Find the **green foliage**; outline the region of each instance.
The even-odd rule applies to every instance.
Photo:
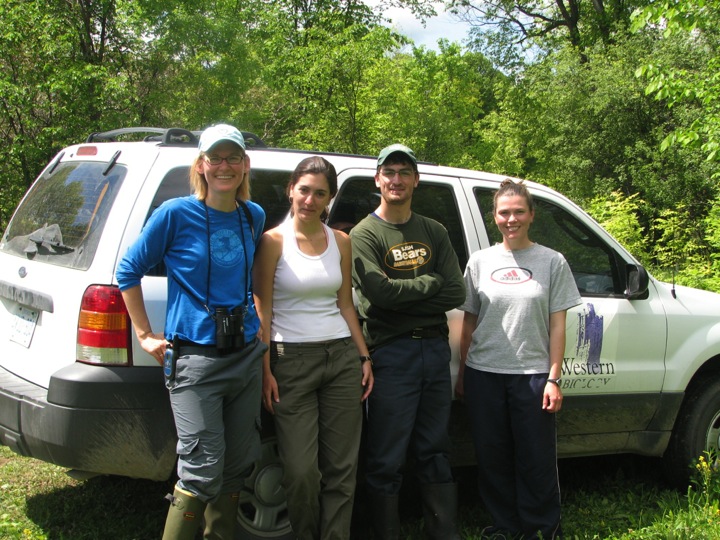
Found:
[[[697,459],[695,466],[694,485],[689,488],[685,498],[678,495],[658,502],[663,511],[662,518],[656,520],[650,525],[637,530],[633,530],[619,537],[619,540],[714,540],[720,537],[720,511],[719,507],[720,491],[720,471],[718,464],[717,457],[709,452]]]
[[[371,92],[366,103],[372,107],[373,129],[369,137],[370,146],[364,150],[371,155],[385,145],[395,142],[402,142],[413,148],[420,159],[459,167],[484,168],[495,147],[485,139],[479,128],[479,121],[496,107],[494,85],[505,78],[480,54],[462,51],[459,46],[442,41],[439,53],[422,48],[413,48],[412,54],[398,54],[383,64],[379,64],[370,81]]]
[[[634,74],[635,68],[649,58],[659,59],[675,65],[696,65],[705,53],[693,49],[684,38],[657,40],[641,34],[625,35],[617,32],[612,47],[603,43],[587,48],[582,56],[568,48],[549,54],[527,68],[515,84],[497,85],[498,107],[483,119],[483,138],[494,144],[495,150],[489,161],[489,170],[531,179],[554,187],[587,208],[640,260],[657,276],[669,281],[712,290],[720,290],[711,247],[703,234],[717,228],[712,222],[698,228],[710,211],[710,203],[716,196],[715,166],[707,161],[700,146],[675,146],[663,151],[662,142],[680,126],[691,126],[704,118],[705,109],[696,103],[682,103],[672,108],[646,94],[643,83]],[[636,202],[633,208],[624,208],[625,199]]]
[[[515,69],[523,63],[522,59],[529,51],[533,55],[556,52],[565,49],[572,50],[583,58],[586,51],[600,44],[612,46],[618,32],[623,32],[629,27],[633,10],[648,4],[649,0],[607,0],[602,2],[583,0],[566,0],[550,2],[538,2],[534,0],[449,0],[446,5],[463,20],[474,23],[471,33],[473,46],[495,60],[506,69]]]
[[[567,49],[549,56],[527,69],[520,83],[502,95],[499,114],[491,117],[487,126],[488,138],[497,142],[497,150],[491,161],[495,171],[530,178],[555,188],[581,203],[599,195],[619,191],[627,194],[638,193],[648,204],[648,208],[662,208],[679,202],[694,203],[700,194],[704,200],[712,193],[713,185],[699,155],[691,150],[660,154],[660,144],[672,126],[684,120],[645,94],[642,84],[633,75],[634,66],[654,51],[654,43],[639,36],[615,37],[622,44],[614,47],[599,46],[588,50],[583,60],[571,50]],[[644,214],[641,219],[646,223],[654,216]]]
[[[133,124],[137,119],[135,113],[138,100],[133,83],[133,72],[126,67],[133,64],[132,50],[140,42],[122,11],[124,3],[107,0],[99,2],[82,1],[69,3],[57,0],[42,3],[8,0],[0,5],[0,143],[4,158],[0,165],[0,177],[3,195],[0,222],[3,228],[18,199],[34,179],[40,170],[60,148],[69,142],[83,140],[90,131],[96,131],[103,126],[102,119],[115,128],[119,122]]]
[[[386,52],[399,46],[402,41],[388,29],[377,27],[368,32],[364,27],[350,26],[336,30],[314,27],[305,31],[305,44],[288,50],[271,67],[272,76],[267,84],[286,100],[282,110],[284,129],[277,142],[281,146],[357,153],[368,150],[367,134],[372,131],[376,120],[373,114],[374,109],[368,106],[368,96],[372,89],[368,82],[374,72],[380,71],[379,65],[387,65]]]
[[[699,262],[703,258],[702,232],[697,227],[693,227],[694,220],[686,205],[680,205],[676,208],[662,210],[659,217],[654,221],[654,228],[659,231],[658,238],[659,246],[655,249],[654,253],[657,264],[661,267],[677,268],[680,264],[688,261]]]
[[[690,124],[678,126],[664,139],[662,146],[663,150],[679,145],[700,148],[709,161],[720,161],[720,67],[720,3],[716,0],[665,0],[653,3],[634,14],[633,29],[661,36],[661,40],[668,41],[678,38],[686,43],[689,50],[696,51],[690,58],[696,59],[692,63],[681,61],[669,61],[665,58],[650,58],[636,69],[636,75],[647,81],[646,92],[673,107],[690,104],[701,107],[704,113]]]
[[[638,220],[644,202],[635,194],[626,197],[620,191],[614,191],[608,196],[597,196],[592,200],[587,208],[588,213],[592,216],[629,251],[644,264],[650,263],[650,254],[645,240],[646,234],[639,225]]]
[[[681,204],[676,207],[661,210],[657,218],[653,219],[646,230],[640,225],[639,218],[643,213],[647,213],[645,200],[640,200],[637,193],[626,197],[618,190],[607,196],[597,196],[589,203],[587,210],[605,229],[617,239],[657,277],[662,280],[692,287],[720,292],[720,200],[715,200],[707,217],[700,221],[701,226],[697,226],[698,220],[691,208]],[[654,242],[648,242],[647,238],[653,238]]]
[[[675,209],[665,209],[655,221],[654,225],[658,239],[654,250],[656,274],[661,279],[683,285],[720,292],[720,281],[713,269],[713,265],[706,240],[701,229],[694,225],[698,222],[692,216],[687,207],[681,205]],[[716,228],[718,223],[712,227]]]

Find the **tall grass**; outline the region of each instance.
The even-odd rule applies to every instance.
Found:
[[[568,540],[720,540],[720,470],[716,460],[706,455],[697,460],[694,485],[686,492],[679,492],[663,484],[658,460],[633,456],[616,456],[560,460],[560,469],[563,504],[563,539]],[[97,477],[81,483],[68,477],[62,468],[13,454],[9,449],[0,446],[0,538],[10,540],[153,540],[160,537],[167,506],[164,496],[171,488],[170,482],[154,482],[113,477]],[[479,540],[481,528],[489,524],[489,518],[477,495],[474,469],[459,470],[460,492],[459,520],[463,539]],[[401,505],[402,539],[422,539],[422,521],[418,491],[409,479],[405,487]]]

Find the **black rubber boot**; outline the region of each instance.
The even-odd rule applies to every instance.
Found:
[[[398,540],[400,527],[397,495],[388,495],[368,494],[371,511],[371,516],[374,534],[374,537],[379,540]]]
[[[421,493],[424,519],[425,523],[425,537],[431,540],[460,540],[457,525],[457,484],[452,483],[444,484],[425,484],[421,486]]]

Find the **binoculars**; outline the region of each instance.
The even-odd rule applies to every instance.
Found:
[[[215,311],[216,335],[216,346],[218,354],[222,355],[242,349],[245,345],[244,323],[245,307],[236,307],[229,311],[226,307],[217,307]]]

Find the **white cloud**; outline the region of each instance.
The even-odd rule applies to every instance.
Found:
[[[453,42],[462,43],[467,36],[470,28],[466,23],[459,21],[450,14],[444,11],[444,3],[435,3],[434,7],[438,15],[426,21],[425,28],[409,9],[397,8],[390,8],[384,13],[384,17],[390,20],[389,25],[397,31],[413,40],[416,46],[423,45],[430,49],[437,50],[437,42],[441,37]],[[372,6],[378,1],[367,0],[367,4]]]

